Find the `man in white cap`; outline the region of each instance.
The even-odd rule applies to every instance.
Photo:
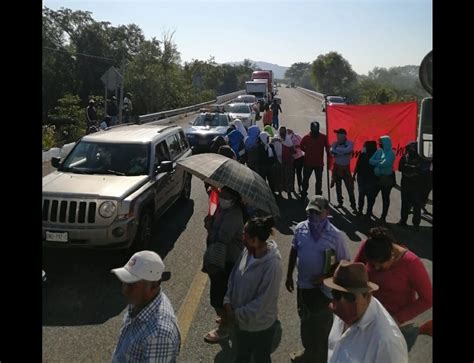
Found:
[[[163,276],[165,266],[159,255],[154,252],[145,250],[135,253],[124,267],[111,270],[122,282],[122,292],[129,304],[120,333],[120,337],[112,358],[112,363],[125,362],[175,362],[180,350],[181,339],[176,317],[172,306],[167,296],[161,290],[161,282],[168,280],[170,276]]]
[[[331,289],[333,298],[330,306],[335,315],[328,343],[328,363],[343,362],[369,362],[408,363],[408,352],[406,342],[397,324],[380,302],[371,293],[378,289],[378,285],[368,281],[368,275],[363,263],[353,263],[349,261],[341,261],[333,276],[324,280],[324,284]]]

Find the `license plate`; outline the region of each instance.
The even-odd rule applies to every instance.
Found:
[[[47,230],[46,235],[46,239],[47,241],[58,242],[68,242],[68,233],[66,232],[48,232]]]
[[[199,141],[199,145],[206,145],[208,144],[208,140],[206,139],[200,139]]]

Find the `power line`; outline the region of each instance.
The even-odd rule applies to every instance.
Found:
[[[118,62],[116,60],[109,58],[91,55],[89,54],[74,52],[47,47],[45,45],[44,49],[52,50],[53,51],[67,53],[75,56],[78,55],[86,57],[94,58],[99,59],[106,60],[114,62]]]

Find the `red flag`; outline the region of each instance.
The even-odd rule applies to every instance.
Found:
[[[218,190],[216,188],[212,187],[210,192],[209,201],[209,205],[208,214],[209,216],[213,216],[219,204]]]
[[[337,138],[334,130],[342,128],[347,131],[347,138],[354,143],[354,151],[352,155],[351,166],[351,171],[353,171],[358,157],[362,150],[364,142],[370,140],[378,141],[380,136],[387,135],[391,137],[393,150],[397,156],[394,165],[394,170],[398,167],[399,159],[403,154],[405,147],[409,142],[416,141],[417,109],[417,102],[407,102],[384,105],[333,105],[327,107],[327,112],[328,128],[327,133],[330,146]],[[332,166],[333,162],[332,156],[329,164]]]

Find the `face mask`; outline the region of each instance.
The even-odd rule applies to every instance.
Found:
[[[317,226],[322,223],[326,220],[326,218],[322,218],[321,215],[315,213],[311,213],[308,215],[308,219],[310,223],[310,224]]]
[[[227,209],[233,206],[234,205],[234,201],[233,200],[223,199],[222,198],[219,200],[219,204],[222,209]]]
[[[308,216],[309,226],[310,233],[314,240],[319,240],[328,222],[328,218],[323,218],[319,215],[314,213],[310,213]]]
[[[336,315],[347,325],[349,326],[358,320],[357,307],[356,303],[350,303],[346,301],[342,302],[334,302],[330,303],[330,308],[333,312]]]

